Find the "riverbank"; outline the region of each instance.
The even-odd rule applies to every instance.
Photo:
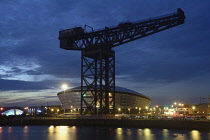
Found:
[[[57,125],[74,126],[96,126],[115,127],[126,127],[145,128],[150,128],[169,129],[178,129],[197,130],[205,130],[210,131],[210,121],[204,121],[198,120],[200,121],[190,120],[131,120],[111,119],[64,119],[52,118],[38,119],[40,118],[32,119],[19,118],[17,119],[6,119],[0,120],[0,126],[7,125],[23,125],[21,126],[28,125],[52,125],[59,126]]]

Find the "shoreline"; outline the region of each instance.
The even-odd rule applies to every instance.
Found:
[[[201,130],[210,131],[210,121],[206,121],[182,120],[131,120],[111,119],[54,119],[50,118],[40,119],[25,119],[22,118],[18,119],[14,119],[12,120],[8,119],[0,120],[0,126],[16,126],[35,125],[46,126],[50,125],[61,126],[59,125],[72,126],[93,126],[112,127],[124,127],[143,128],[147,128],[166,129],[176,129],[195,130]]]

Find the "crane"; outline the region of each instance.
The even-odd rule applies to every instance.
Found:
[[[84,114],[88,113],[95,114],[97,113],[102,114],[115,114],[115,53],[112,48],[153,34],[176,26],[184,23],[185,17],[183,10],[178,7],[177,12],[162,16],[136,22],[127,22],[121,23],[113,27],[106,27],[103,29],[89,32],[85,32],[82,27],[77,27],[69,29],[59,31],[60,48],[67,50],[76,50],[81,51],[81,103],[80,114]]]

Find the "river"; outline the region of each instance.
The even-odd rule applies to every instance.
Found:
[[[146,128],[142,129],[134,128],[128,128],[106,127],[94,127],[74,126],[0,126],[0,140],[210,140],[210,131],[186,130],[182,130],[160,129],[152,129]]]

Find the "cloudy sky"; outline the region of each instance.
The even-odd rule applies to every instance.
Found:
[[[84,27],[85,24],[92,26],[94,29],[98,29],[119,24],[124,21],[136,21],[176,12],[177,8],[181,8],[185,12],[186,18],[186,23],[181,25],[144,38],[119,46],[114,49],[116,53],[116,85],[137,91],[151,98],[153,105],[169,105],[175,101],[181,102],[185,104],[196,104],[202,102],[207,102],[207,100],[200,100],[200,97],[210,97],[210,26],[209,10],[210,0],[204,0],[200,1],[188,0],[113,0],[31,0],[1,0],[0,3],[0,72],[0,106],[14,106],[49,105],[60,104],[57,96],[57,92],[61,91],[61,83],[67,83],[70,87],[80,86],[80,57],[81,55],[79,51],[68,51],[59,48],[58,32],[62,29],[66,29],[78,26]]]

